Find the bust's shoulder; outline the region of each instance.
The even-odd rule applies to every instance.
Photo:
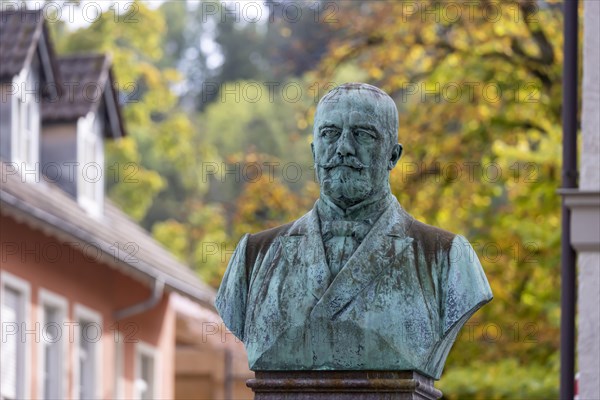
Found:
[[[257,245],[269,245],[278,237],[287,233],[296,221],[292,221],[292,222],[255,233],[249,234],[248,240],[248,244]]]
[[[407,232],[407,234],[413,238],[417,243],[425,249],[430,251],[441,250],[446,252],[449,251],[455,238],[457,235],[441,228],[430,225],[414,219],[411,224]]]
[[[279,237],[286,234],[289,231],[296,221],[292,221],[292,222],[248,235],[246,247],[246,259],[251,260],[252,264],[259,254],[264,254],[275,241]]]

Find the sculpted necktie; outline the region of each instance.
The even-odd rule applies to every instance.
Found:
[[[369,231],[372,225],[361,221],[349,221],[336,220],[332,221],[323,221],[322,232],[328,264],[333,277],[335,277],[347,262]]]

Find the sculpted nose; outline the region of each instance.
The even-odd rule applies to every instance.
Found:
[[[352,136],[348,130],[344,130],[338,141],[336,153],[337,155],[345,157],[350,155],[355,156],[355,149]]]

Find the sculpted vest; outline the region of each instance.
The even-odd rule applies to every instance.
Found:
[[[393,199],[390,204],[339,273],[333,279],[326,261],[317,213],[315,209],[292,223],[242,238],[231,259],[217,295],[216,306],[227,327],[246,345],[251,370],[414,370],[436,379],[440,377],[446,358],[459,330],[475,311],[492,299],[492,293],[476,254],[465,238],[416,221]]]

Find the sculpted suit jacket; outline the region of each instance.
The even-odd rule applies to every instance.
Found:
[[[465,238],[416,221],[393,199],[336,277],[332,279],[325,255],[316,208],[292,223],[243,237],[231,258],[216,299],[216,306],[228,329],[245,343],[251,370],[415,370],[429,377],[439,379],[447,356],[459,330],[475,311],[492,299],[492,293],[477,256]]]

